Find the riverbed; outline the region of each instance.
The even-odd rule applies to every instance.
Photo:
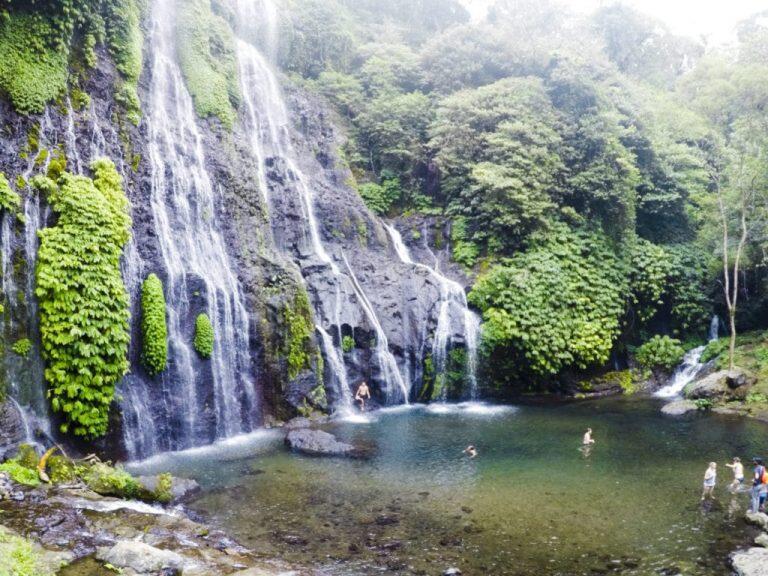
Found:
[[[204,490],[190,507],[258,553],[317,569],[327,575],[364,575],[395,571],[407,574],[439,574],[453,566],[466,575],[541,575],[648,574],[705,576],[728,574],[727,554],[750,540],[751,532],[742,519],[749,501],[746,493],[733,495],[724,490],[731,477],[725,463],[738,454],[744,461],[768,447],[768,426],[751,420],[707,414],[673,418],[661,414],[655,400],[622,398],[556,405],[492,406],[478,403],[394,408],[331,425],[328,429],[342,439],[372,448],[370,460],[322,459],[293,455],[283,447],[281,431],[263,431],[205,448],[161,455],[131,467],[137,472],[169,471],[199,480]],[[710,459],[719,463],[717,501],[700,503],[702,477]],[[579,446],[586,427],[593,427],[596,444],[587,452]],[[461,452],[469,443],[477,446],[479,457],[470,459]]]

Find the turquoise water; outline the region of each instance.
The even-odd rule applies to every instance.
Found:
[[[727,554],[752,536],[741,519],[748,503],[748,494],[729,495],[724,486],[732,479],[724,463],[737,454],[746,460],[768,446],[768,426],[754,421],[710,415],[670,418],[661,414],[657,403],[650,400],[614,399],[555,406],[492,407],[475,404],[395,409],[371,415],[369,421],[335,423],[329,428],[339,437],[374,449],[369,461],[299,457],[284,450],[279,432],[262,432],[213,447],[157,457],[138,466],[141,472],[165,469],[200,480],[205,492],[190,506],[258,552],[316,568],[329,575],[378,574],[386,570],[409,574],[437,574],[454,565],[466,575],[727,574]],[[710,459],[720,466],[716,501],[702,505],[699,500],[703,475]],[[597,443],[589,454],[580,449],[581,435],[591,425]],[[480,455],[472,461],[461,454],[467,444],[476,444]]]

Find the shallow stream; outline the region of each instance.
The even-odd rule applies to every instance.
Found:
[[[257,552],[316,568],[329,575],[369,575],[392,569],[404,573],[437,575],[455,565],[466,575],[535,575],[653,574],[728,575],[727,555],[749,539],[751,532],[742,519],[748,500],[747,494],[730,495],[724,487],[732,478],[724,464],[738,454],[744,460],[768,448],[768,427],[755,421],[711,415],[674,418],[662,415],[655,400],[606,399],[555,406],[492,407],[480,404],[417,406],[389,410],[330,427],[340,438],[375,448],[371,460],[321,459],[293,455],[284,448],[278,431],[266,431],[230,440],[216,446],[159,456],[132,467],[139,472],[170,471],[199,480],[205,492],[190,506]],[[702,477],[710,459],[720,464],[716,502],[702,504],[699,500]],[[594,429],[595,446],[588,454],[579,448],[582,435],[588,425]],[[475,443],[480,454],[474,460],[461,455],[466,445]]]

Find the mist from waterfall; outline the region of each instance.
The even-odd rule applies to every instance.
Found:
[[[209,443],[214,440],[249,431],[259,423],[258,401],[249,351],[250,326],[243,296],[231,264],[216,217],[216,203],[220,199],[207,170],[202,138],[192,100],[178,66],[174,46],[174,2],[153,0],[151,11],[151,34],[149,50],[151,57],[151,76],[146,114],[151,180],[150,204],[163,270],[145,270],[158,273],[164,281],[167,310],[169,360],[167,369],[151,382],[136,378],[126,378],[123,384],[124,439],[132,458],[142,457],[158,450],[176,450]],[[214,351],[209,361],[202,362],[193,350],[194,318],[198,313],[207,313],[214,327]]]
[[[465,291],[461,285],[443,275],[439,270],[439,263],[436,257],[434,268],[414,261],[398,230],[390,225],[385,225],[398,256],[403,263],[427,270],[440,286],[440,297],[437,304],[439,309],[437,325],[433,337],[432,353],[436,376],[445,375],[447,369],[448,355],[454,344],[452,341],[454,318],[460,318],[467,361],[466,374],[471,399],[477,399],[477,350],[480,328],[480,319],[473,311],[469,309]],[[443,399],[446,398],[447,391],[444,386],[442,393]]]

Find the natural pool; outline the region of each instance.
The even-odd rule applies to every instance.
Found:
[[[728,574],[727,554],[750,538],[750,529],[741,521],[748,502],[747,494],[731,495],[724,490],[731,477],[724,463],[736,454],[745,459],[768,449],[768,427],[758,422],[712,415],[673,418],[662,415],[655,400],[612,399],[553,406],[490,407],[477,404],[390,409],[370,416],[369,422],[340,422],[331,428],[342,439],[375,446],[371,460],[319,459],[292,455],[284,449],[279,432],[262,432],[211,447],[163,455],[133,467],[137,472],[170,471],[199,480],[205,492],[190,506],[258,552],[315,568],[328,575],[367,575],[389,570],[418,574],[441,574],[447,567],[459,567],[465,575]],[[702,476],[710,459],[719,462],[718,501],[702,505],[699,501]],[[592,426],[597,443],[589,455],[580,450],[580,439],[587,426]],[[479,457],[471,461],[461,453],[470,442],[478,446]]]

